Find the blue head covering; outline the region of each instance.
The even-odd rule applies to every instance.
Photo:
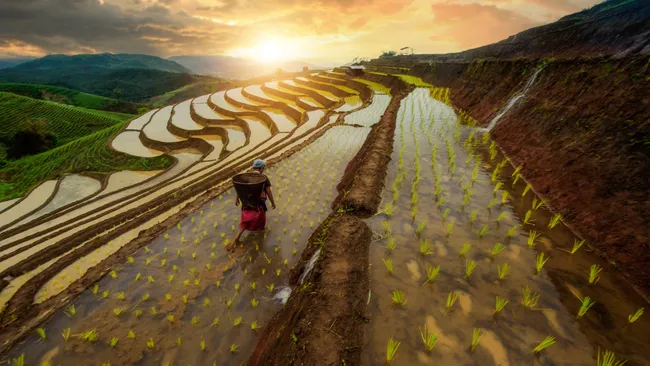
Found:
[[[266,165],[264,161],[265,160],[257,159],[253,161],[253,167],[254,169],[265,168],[266,166]]]

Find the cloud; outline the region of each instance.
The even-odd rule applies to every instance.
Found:
[[[446,42],[454,42],[462,49],[477,47],[495,42],[526,29],[539,25],[539,23],[521,14],[512,11],[499,8],[493,5],[484,5],[473,3],[468,4],[450,3],[431,4],[431,11],[434,16],[434,25],[437,32],[428,38],[433,41]]]

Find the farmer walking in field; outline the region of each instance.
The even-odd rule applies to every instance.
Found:
[[[271,183],[268,177],[263,174],[266,166],[264,160],[257,159],[253,162],[252,173],[261,175],[261,177],[255,177],[261,186],[256,183],[257,188],[261,188],[261,193],[257,196],[249,200],[241,200],[238,191],[235,203],[238,206],[241,202],[242,208],[239,229],[231,245],[226,247],[226,250],[233,251],[235,247],[244,231],[261,231],[265,230],[267,205],[265,200],[270,199],[272,209],[276,208],[274,199],[271,188]]]

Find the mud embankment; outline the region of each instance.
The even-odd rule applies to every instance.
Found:
[[[409,88],[395,76],[384,79],[393,83],[393,99],[379,123],[374,126],[366,141],[353,160],[349,163],[338,187],[339,196],[333,205],[333,211],[328,217],[312,234],[297,266],[292,269],[290,283],[293,293],[284,307],[274,317],[264,329],[249,361],[248,365],[333,365],[338,364],[357,365],[361,363],[361,350],[363,339],[363,327],[366,321],[364,316],[369,288],[369,248],[373,232],[361,218],[376,212],[388,162],[392,152],[397,113],[402,99],[408,94]],[[309,273],[307,264],[320,249],[317,260]]]
[[[599,253],[623,272],[629,280],[647,295],[650,291],[650,217],[650,181],[648,173],[650,169],[650,56],[638,56],[626,58],[602,58],[553,61],[545,60],[523,61],[478,61],[468,64],[455,63],[413,68],[410,72],[438,86],[450,87],[453,106],[468,112],[484,127],[506,105],[509,99],[521,91],[538,65],[547,62],[523,100],[515,104],[498,122],[491,134],[506,154],[517,164],[523,166],[522,174],[539,194],[549,201],[549,206]],[[450,77],[449,70],[456,70],[456,77]]]

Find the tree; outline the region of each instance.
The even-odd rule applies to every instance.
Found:
[[[385,58],[392,57],[397,55],[397,52],[395,51],[383,51],[380,56],[380,58]]]
[[[119,88],[114,88],[112,92],[114,99],[120,101],[123,95],[123,91]]]
[[[28,121],[23,127],[23,128],[15,133],[9,142],[7,152],[7,157],[11,159],[17,159],[27,155],[31,155],[46,151],[56,146],[56,136],[53,134],[46,131],[46,126],[47,122],[42,119],[34,121]]]

